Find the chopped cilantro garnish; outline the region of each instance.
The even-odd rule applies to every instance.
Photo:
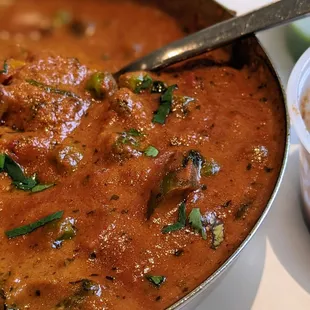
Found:
[[[206,233],[205,229],[202,224],[202,217],[199,208],[193,208],[190,214],[189,215],[189,222],[194,230],[201,234],[203,239],[206,240]]]
[[[149,157],[157,157],[159,153],[159,152],[155,147],[151,146],[149,146],[149,148],[148,146],[144,152],[145,155]]]
[[[39,88],[44,90],[49,93],[53,93],[66,96],[69,97],[78,98],[80,97],[72,92],[60,89],[37,81],[32,79],[26,79],[25,81],[31,85]]]
[[[31,192],[34,193],[40,192],[50,188],[54,186],[56,184],[39,184],[37,185],[31,189]]]
[[[166,277],[164,276],[160,276],[146,275],[146,279],[151,283],[157,287],[159,288],[166,280]]]
[[[162,233],[166,234],[170,232],[177,231],[185,227],[186,223],[186,205],[184,201],[179,205],[178,221],[176,223],[167,226],[162,229]]]
[[[41,227],[47,224],[48,223],[61,218],[62,217],[64,212],[62,211],[58,211],[58,212],[51,214],[31,224],[19,227],[5,232],[6,236],[9,238],[14,238],[19,236],[28,234],[40,227]]]
[[[173,86],[169,86],[165,92],[161,95],[160,100],[160,104],[158,110],[156,111],[152,121],[155,123],[164,124],[171,110],[172,103],[173,99],[173,91],[177,89],[177,85],[171,85]]]
[[[142,90],[146,90],[151,88],[153,84],[153,82],[152,78],[148,75],[144,75],[143,77],[140,76],[136,78],[134,92],[138,94],[141,93]]]
[[[5,157],[5,154],[0,154],[0,170],[4,169],[5,159],[6,155]]]
[[[5,60],[3,65],[3,69],[1,71],[0,69],[0,74],[7,74],[8,72],[8,65],[7,60]]]
[[[5,154],[0,154],[0,172],[6,172],[12,180],[12,184],[16,186],[16,188],[26,191],[31,191],[34,193],[40,192],[53,186],[55,185],[53,184],[39,184],[38,180],[37,180],[35,175],[28,177],[25,176],[23,170],[18,163],[17,163],[7,155]]]

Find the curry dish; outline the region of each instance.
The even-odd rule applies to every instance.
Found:
[[[51,1],[17,0],[0,2],[0,119],[0,192],[0,309],[164,309],[191,291],[218,269],[248,235],[263,211],[274,188],[283,158],[285,138],[285,127],[281,93],[275,80],[263,60],[239,65],[232,58],[231,47],[215,51],[156,73],[142,72],[128,73],[115,80],[112,74],[132,60],[185,35],[176,19],[145,1]]]

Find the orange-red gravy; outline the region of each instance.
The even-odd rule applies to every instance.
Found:
[[[23,167],[28,177],[35,173],[42,184],[53,183],[54,187],[38,193],[31,193],[15,188],[8,173],[0,173],[0,308],[23,309],[162,309],[172,304],[200,284],[228,258],[247,235],[261,214],[273,190],[282,160],[285,136],[284,117],[280,92],[268,68],[261,64],[254,70],[250,65],[238,70],[223,63],[208,65],[200,59],[189,70],[181,65],[160,74],[148,74],[155,80],[179,86],[173,95],[193,97],[185,114],[176,107],[167,117],[165,124],[152,123],[154,112],[158,110],[160,94],[152,94],[147,89],[138,94],[123,86],[101,99],[94,99],[86,87],[90,76],[97,71],[113,72],[134,59],[183,35],[176,21],[158,9],[131,2],[124,3],[95,1],[19,1],[0,7],[0,61],[9,63],[8,74],[0,73],[0,105],[1,127],[0,152],[6,154]],[[190,150],[196,150],[207,160],[214,159],[220,166],[219,174],[211,176],[201,176],[198,189],[171,196],[160,203],[150,217],[146,217],[148,200],[173,165],[183,169],[181,158],[185,158]],[[207,240],[194,230],[187,219],[185,228],[166,234],[161,233],[164,226],[178,221],[178,204],[186,198],[186,212],[188,216],[193,208],[199,208],[203,217],[213,212],[224,225],[224,240],[215,251],[212,247],[212,233],[207,226]],[[5,235],[6,231],[34,222],[57,211],[64,211],[63,217],[25,235],[10,239]],[[66,219],[74,222],[75,235],[55,249],[54,242],[59,236],[60,226]],[[120,149],[115,147],[118,137],[131,129],[140,131],[139,145],[124,142]],[[55,15],[58,10],[71,12],[76,24],[56,24]],[[33,80],[74,94],[74,97],[35,86],[28,81]],[[164,276],[166,280],[158,289],[146,279],[147,275]],[[204,56],[226,61],[230,56],[227,51],[221,50]],[[145,156],[144,151],[150,145],[160,151],[156,157]]]

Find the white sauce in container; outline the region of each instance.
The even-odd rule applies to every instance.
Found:
[[[304,213],[306,221],[310,226],[310,49],[308,49],[299,60],[292,71],[288,84],[287,91],[287,97],[290,116],[291,119],[301,144],[300,151],[300,174],[301,192],[304,203]]]

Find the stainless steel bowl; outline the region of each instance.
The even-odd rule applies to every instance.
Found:
[[[288,156],[289,142],[289,134],[290,126],[285,94],[283,86],[266,52],[262,47],[256,36],[251,36],[247,38],[239,41],[230,46],[232,53],[235,53],[241,61],[252,61],[256,58],[263,60],[268,67],[278,85],[279,91],[282,95],[283,107],[285,117],[283,121],[286,127],[286,131],[283,155],[279,160],[283,161],[274,190],[264,211],[254,227],[247,237],[232,255],[226,261],[226,262],[201,284],[187,295],[171,306],[169,309],[179,309],[187,306],[192,308],[200,303],[200,299],[213,289],[220,278],[222,278],[229,266],[235,261],[242,250],[243,250],[264,220],[272,204],[277,193],[283,177]],[[175,18],[183,28],[183,29],[189,33],[199,30],[213,24],[229,18],[233,16],[233,12],[227,10],[212,0],[171,0],[167,1],[163,0],[135,0],[148,5],[155,5]]]

